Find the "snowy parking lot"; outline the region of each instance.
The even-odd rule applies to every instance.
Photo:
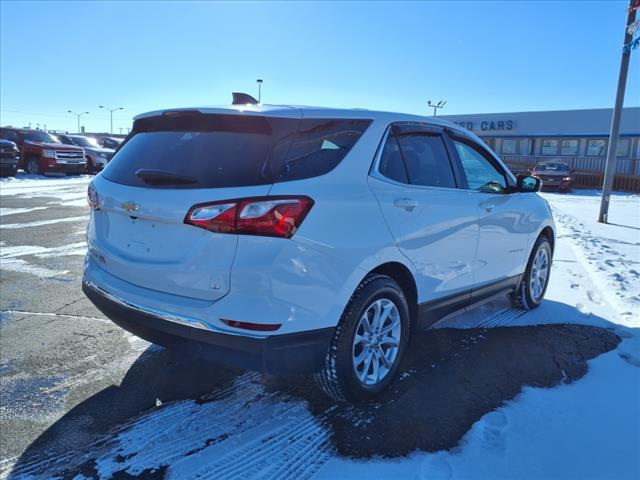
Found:
[[[180,356],[132,336],[109,322],[84,296],[80,287],[87,218],[86,188],[91,177],[48,178],[24,175],[0,181],[0,478],[407,478],[416,479],[523,478],[640,479],[640,230],[640,195],[614,194],[608,226],[596,222],[600,199],[597,191],[578,191],[569,195],[546,193],[559,230],[547,299],[539,309],[525,313],[510,308],[506,299],[496,299],[416,334],[397,382],[375,402],[364,405],[333,404],[323,397],[309,378],[277,378],[235,370]]]

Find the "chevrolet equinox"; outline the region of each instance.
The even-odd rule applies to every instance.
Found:
[[[82,289],[95,305],[116,324],[142,338],[184,352],[206,356],[215,362],[279,375],[313,373],[321,389],[335,400],[362,400],[381,392],[394,379],[413,331],[495,295],[510,293],[514,306],[528,310],[540,305],[548,285],[554,245],[554,223],[547,202],[538,195],[540,179],[530,176],[515,176],[477,136],[455,124],[429,117],[371,111],[259,105],[238,106],[157,111],[135,117],[133,129],[107,166],[88,186],[88,199],[91,209]]]

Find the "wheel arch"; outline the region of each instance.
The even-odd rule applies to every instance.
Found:
[[[551,248],[551,252],[553,256],[555,246],[555,235],[553,230],[551,226],[547,225],[548,226],[544,227],[536,239],[542,237],[540,236],[545,236],[549,242]]]
[[[392,261],[380,265],[368,272],[367,275],[375,273],[388,276],[398,283],[402,290],[406,298],[409,307],[410,319],[413,328],[417,320],[418,309],[417,294],[417,285],[413,274],[409,268],[400,262]]]

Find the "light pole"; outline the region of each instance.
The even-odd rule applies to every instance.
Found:
[[[119,107],[111,109],[107,107],[101,105],[99,108],[108,110],[110,113],[110,133],[113,134],[113,112],[119,110],[123,110],[123,107]]]
[[[434,110],[433,116],[435,117],[437,114],[437,109],[441,109],[444,108],[444,107],[447,102],[448,101],[443,101],[441,100],[436,104],[429,100],[427,106],[433,108]]]
[[[611,192],[613,188],[615,177],[617,161],[617,147],[628,72],[634,32],[631,26],[636,22],[636,11],[638,8],[638,1],[630,0],[629,4],[627,21],[625,27],[624,46],[622,53],[617,88],[610,132],[603,184],[600,210],[598,220],[601,223],[608,223],[608,214]]]
[[[261,103],[261,86],[263,82],[263,80],[261,79],[257,79],[256,81],[258,85],[258,103]]]
[[[79,135],[80,133],[80,117],[83,115],[89,114],[89,112],[85,112],[77,113],[70,110],[68,110],[68,113],[72,114],[77,116],[77,130]]]

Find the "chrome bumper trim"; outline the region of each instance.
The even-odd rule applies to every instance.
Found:
[[[138,311],[145,314],[151,315],[160,319],[182,325],[205,330],[216,331],[219,333],[228,333],[212,329],[200,320],[190,317],[179,315],[125,300],[108,292],[103,288],[88,280],[83,280],[84,285],[99,293],[108,299],[124,307]]]

